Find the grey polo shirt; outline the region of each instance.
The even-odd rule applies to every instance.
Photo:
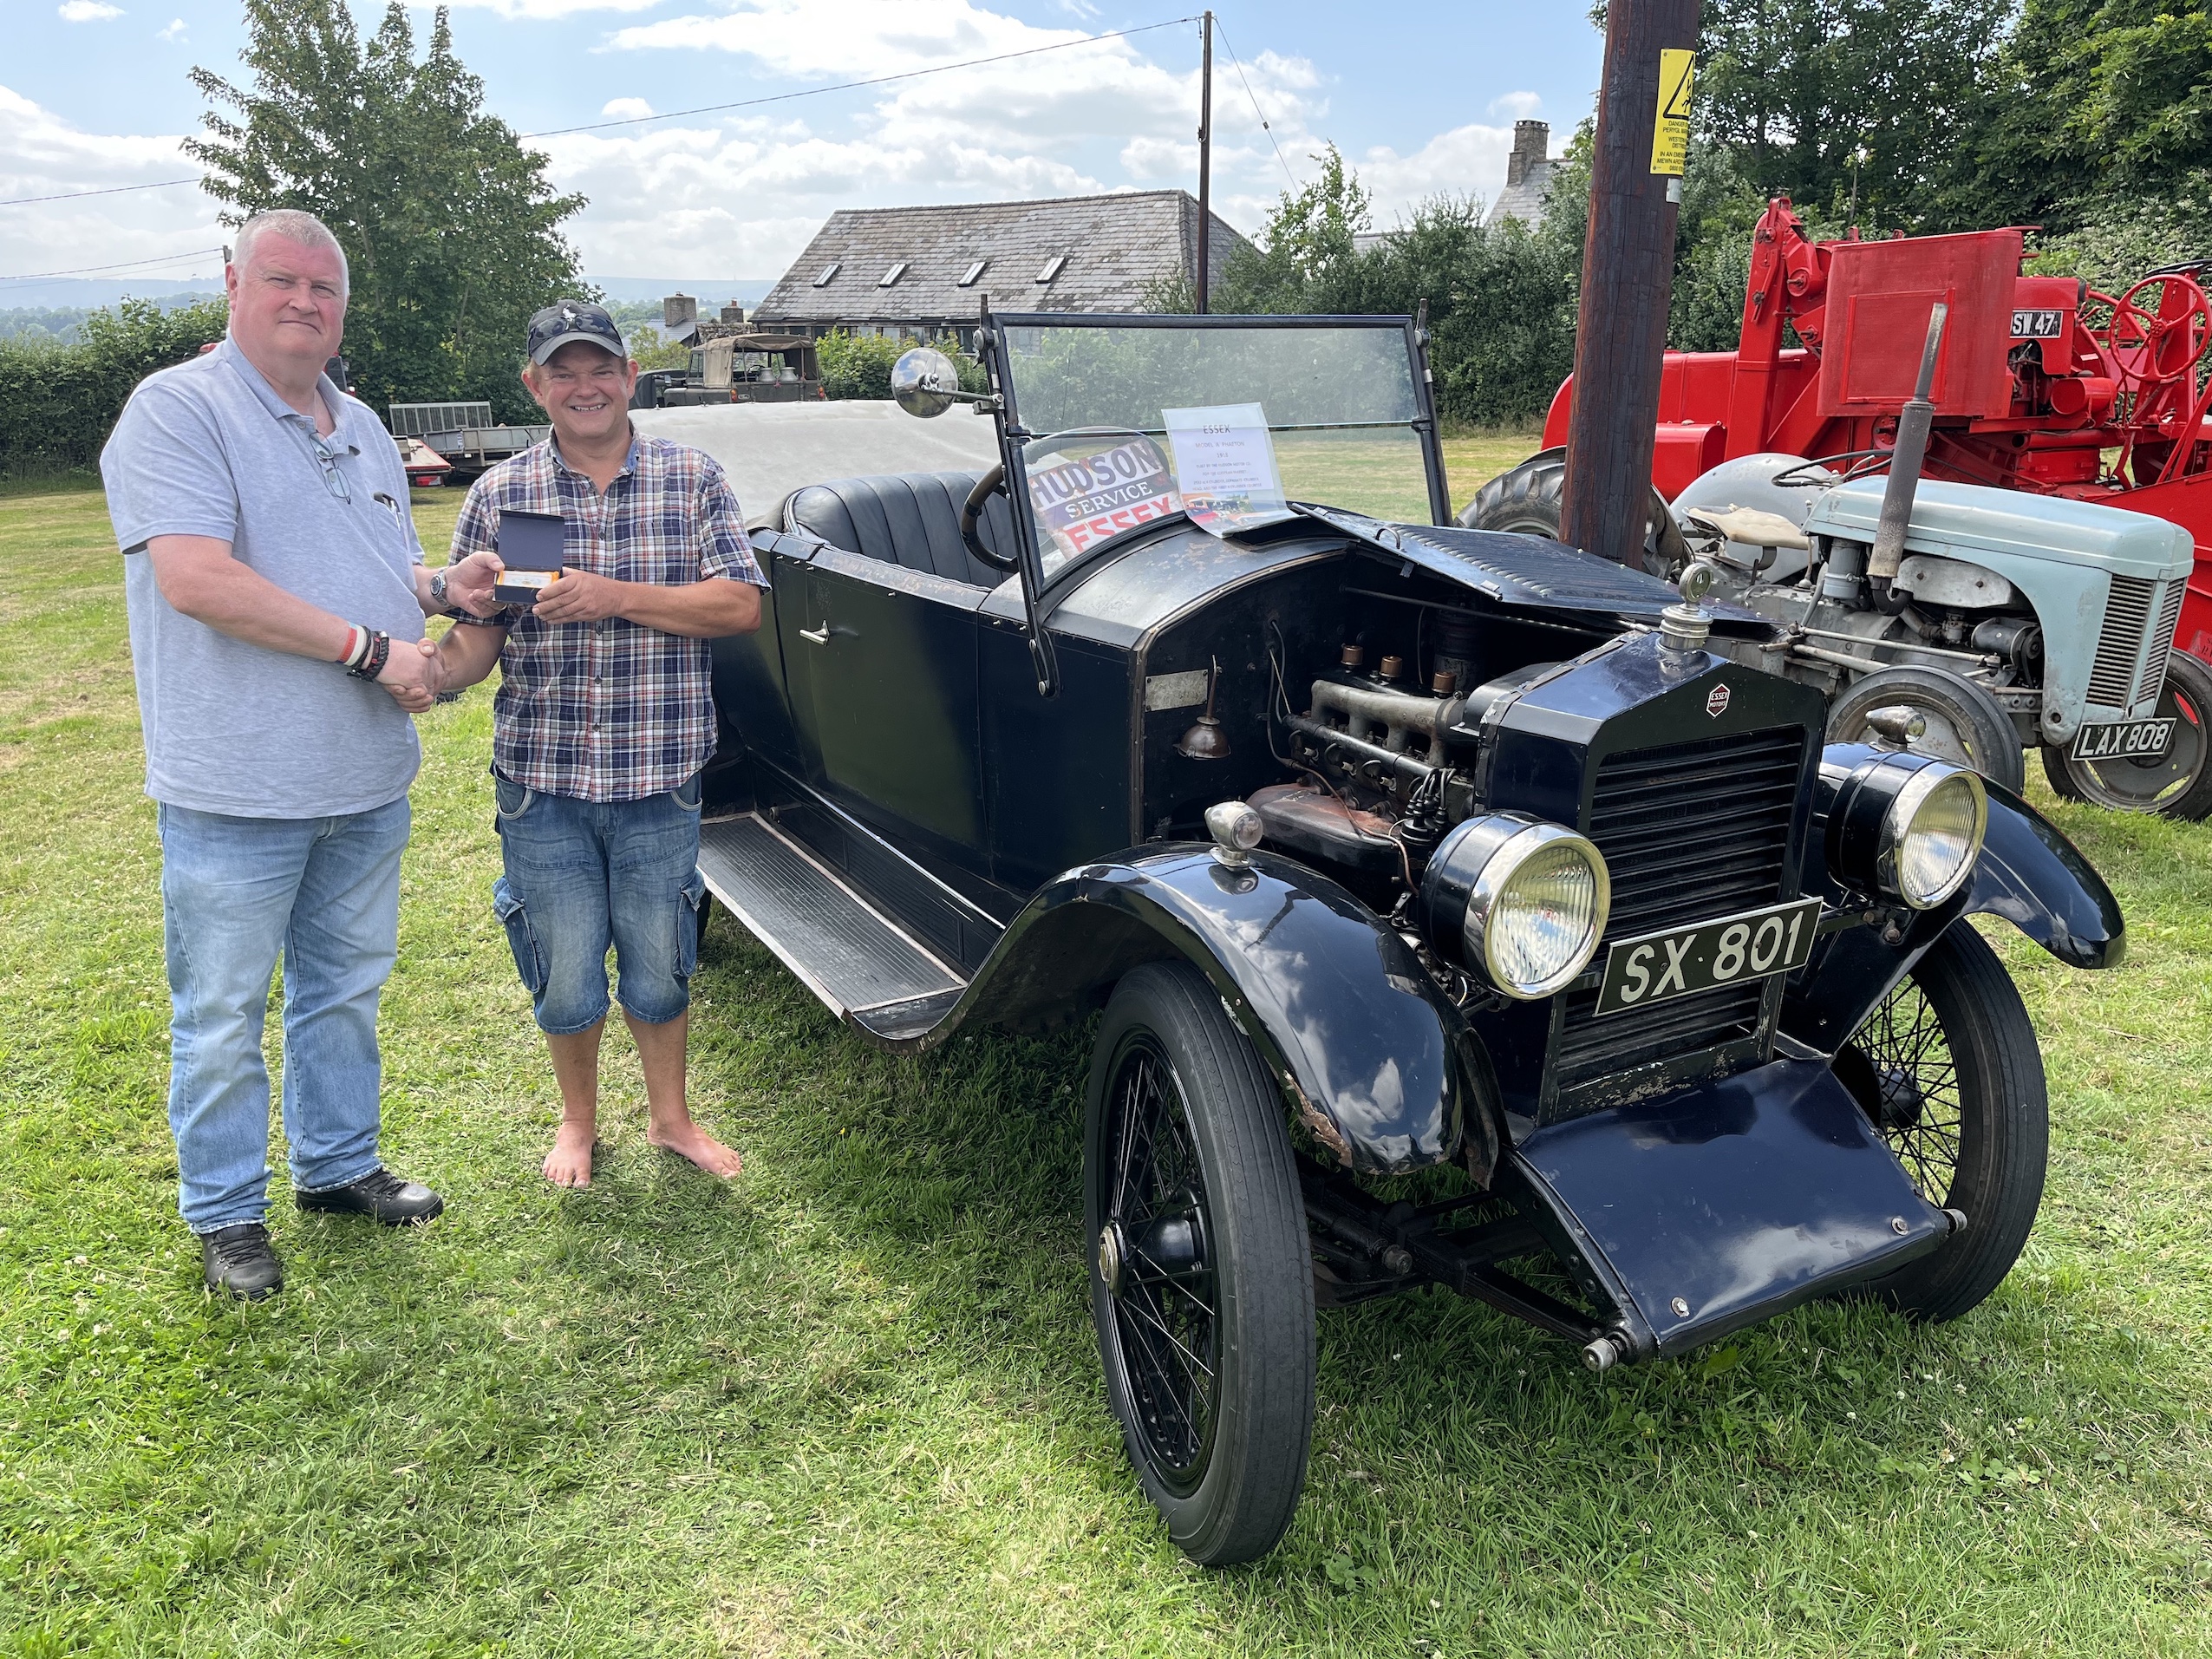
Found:
[[[349,676],[340,666],[245,643],[176,611],[162,596],[144,546],[157,535],[192,535],[228,541],[233,557],[278,586],[348,621],[390,633],[395,645],[425,636],[410,568],[423,559],[408,512],[408,482],[397,448],[375,414],[322,379],[320,393],[336,423],[330,438],[318,438],[312,419],[291,409],[227,337],[212,352],[151,376],[135,389],[101,456],[108,503],[124,561],[131,641],[147,763],[146,793],[168,805],[235,816],[297,819],[366,812],[406,794],[421,760],[412,720],[381,687]]]

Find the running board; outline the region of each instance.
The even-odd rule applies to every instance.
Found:
[[[699,866],[709,892],[834,1012],[882,1042],[902,1042],[921,1036],[938,1024],[966,990],[966,979],[760,814],[748,813],[701,824]]]

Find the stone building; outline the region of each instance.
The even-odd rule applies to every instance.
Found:
[[[1036,200],[840,211],[832,216],[752,315],[754,326],[817,337],[835,329],[921,339],[949,333],[969,345],[983,294],[996,310],[1126,312],[1147,310],[1148,296],[1176,278],[1192,282],[1197,270],[1197,203],[1187,192],[1171,190]],[[1210,216],[1209,264],[1217,284],[1242,238],[1217,214]]]
[[[1515,122],[1515,142],[1509,158],[1505,186],[1491,206],[1484,223],[1493,227],[1507,218],[1517,219],[1533,229],[1543,221],[1546,197],[1557,160],[1548,155],[1549,125],[1543,121],[1522,120]]]

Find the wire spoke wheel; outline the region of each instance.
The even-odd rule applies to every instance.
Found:
[[[1837,1068],[1926,1200],[1937,1207],[1949,1206],[1960,1166],[1962,1118],[1958,1068],[1934,1008],[1919,985],[1910,977],[1896,988],[1856,1035]]]
[[[1102,1242],[1101,1272],[1112,1298],[1125,1383],[1154,1463],[1171,1489],[1186,1492],[1196,1485],[1211,1444],[1218,1368],[1214,1293],[1204,1252],[1205,1196],[1186,1103],[1179,1083],[1155,1041],[1145,1035],[1128,1045],[1110,1088],[1107,1141],[1113,1172]],[[1195,1242],[1196,1250],[1175,1253],[1162,1239]]]
[[[1980,1303],[2003,1279],[2024,1246],[2040,1202],[2047,1152],[2046,1087],[2036,1035],[2012,979],[1995,953],[1968,922],[1954,922],[1880,1002],[1836,1057],[1835,1074],[1864,1111],[1927,1204],[1964,1214],[1965,1228],[1902,1269],[1861,1288],[1911,1316],[1935,1321],[1955,1318]]]
[[[1204,976],[1184,963],[1132,969],[1116,987],[1099,1029],[1086,1096],[1084,1175],[1093,1310],[1109,1406],[1120,1422],[1129,1459],[1177,1545],[1195,1562],[1212,1565],[1250,1560],[1270,1549],[1290,1523],[1303,1484],[1314,1406],[1315,1351],[1310,1258],[1303,1209],[1277,1087]]]

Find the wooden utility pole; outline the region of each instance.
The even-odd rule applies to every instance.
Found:
[[[1577,321],[1573,402],[1568,434],[1562,532],[1566,542],[1622,563],[1641,565],[1667,325],[1693,64],[1700,23],[1700,0],[1610,0],[1593,160],[1589,219]]]
[[[1196,258],[1196,312],[1208,314],[1210,297],[1210,128],[1213,13],[1209,9],[1203,13],[1202,31],[1201,116],[1198,132],[1199,156]]]

